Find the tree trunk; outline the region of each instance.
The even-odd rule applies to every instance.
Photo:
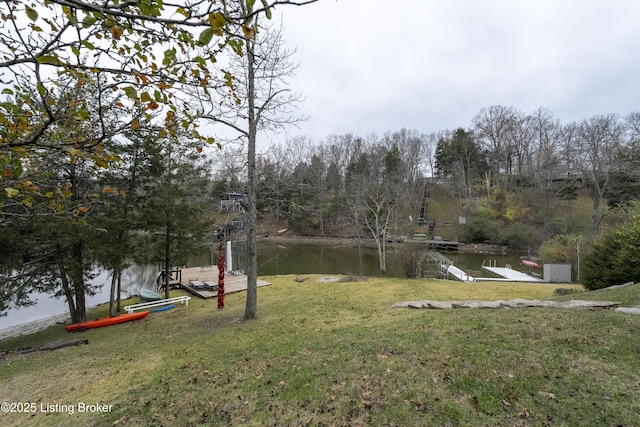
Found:
[[[73,282],[75,301],[75,308],[77,317],[81,323],[87,320],[86,309],[86,288],[84,280],[83,259],[83,247],[82,243],[77,243],[73,249],[73,254],[75,266],[71,269],[72,273],[71,278]]]
[[[592,213],[591,234],[592,238],[597,237],[599,229],[600,224],[602,220],[601,203],[601,199],[597,194],[593,198],[593,209]]]
[[[384,230],[381,243],[380,258],[379,262],[380,266],[380,272],[381,276],[385,276],[386,274],[386,238]]]
[[[168,222],[165,228],[165,263],[164,267],[165,273],[164,277],[165,295],[166,299],[170,298],[169,291],[170,287],[171,271],[170,248],[171,238],[171,228]]]
[[[122,289],[121,285],[122,281],[122,267],[118,272],[117,288],[116,301],[116,311],[119,312],[121,311],[121,295]]]
[[[113,274],[111,279],[110,294],[109,315],[114,317],[115,313],[115,308],[114,304],[115,300],[115,295],[117,276],[116,278],[117,273],[114,269]]]
[[[247,225],[247,294],[244,318],[245,320],[254,318],[257,313],[257,249],[256,240],[257,232],[256,228],[257,216],[257,208],[256,201],[257,193],[256,170],[256,153],[257,119],[255,109],[255,97],[254,42],[251,38],[246,41],[247,54],[248,104],[248,123],[249,127],[248,138],[248,202]]]
[[[76,309],[74,301],[73,293],[70,286],[66,272],[66,269],[59,262],[59,269],[61,282],[62,286],[67,302],[72,323],[78,323],[79,321],[77,318]]]

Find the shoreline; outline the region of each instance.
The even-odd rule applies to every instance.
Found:
[[[322,245],[331,245],[358,246],[359,244],[365,247],[376,247],[374,239],[330,236],[325,237],[317,236],[281,235],[263,234],[258,236],[257,242],[288,243]],[[58,324],[62,325],[70,321],[70,315],[67,313],[62,313],[35,320],[10,326],[0,329],[0,341],[19,336],[34,333],[52,326]],[[514,253],[519,253],[509,250],[503,246],[483,244],[478,244],[460,243],[457,252],[464,253],[499,253],[503,254]],[[405,243],[388,243],[389,247],[396,245],[402,246]],[[104,304],[101,303],[87,308],[88,309]]]
[[[0,341],[19,336],[31,334],[42,330],[57,324],[61,325],[70,321],[70,315],[67,313],[63,314],[60,314],[15,325],[0,329]]]
[[[290,235],[281,235],[263,234],[257,236],[257,242],[263,242],[284,243],[286,242],[300,244],[319,244],[317,245],[328,244],[335,245],[339,244],[347,246],[358,246],[359,244],[363,246],[376,248],[376,244],[374,240],[370,238],[357,238],[330,236],[312,236]],[[482,253],[511,254],[521,254],[525,252],[524,250],[515,250],[502,245],[475,243],[459,243],[456,251],[455,249],[450,252],[471,253]],[[390,247],[396,245],[403,246],[405,242],[393,243],[389,242],[386,246]]]
[[[62,326],[71,323],[71,317],[69,313],[60,313],[57,314],[30,321],[13,325],[0,329],[0,342],[10,338],[18,337],[18,336],[31,334],[56,325]],[[109,302],[104,303],[99,303],[87,307],[87,311],[101,306],[105,304],[109,304]]]

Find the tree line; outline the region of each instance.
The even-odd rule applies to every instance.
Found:
[[[405,233],[418,224],[428,182],[437,182],[453,198],[460,199],[469,218],[466,238],[472,241],[486,241],[498,226],[496,218],[512,222],[518,214],[509,210],[509,193],[526,191],[537,212],[506,230],[501,243],[514,245],[525,240],[533,246],[540,243],[536,235],[550,236],[558,231],[553,228],[552,208],[555,200],[575,198],[579,191],[588,195],[592,203],[591,225],[588,236],[597,237],[605,209],[628,205],[639,198],[638,143],[640,139],[640,113],[634,112],[622,117],[612,114],[600,115],[564,124],[548,110],[540,108],[528,115],[513,107],[491,106],[480,110],[473,118],[471,127],[427,133],[405,129],[379,136],[374,134],[364,137],[352,134],[332,135],[317,143],[304,136],[297,136],[269,147],[259,156],[257,164],[258,184],[257,203],[260,211],[286,221],[291,228],[302,234],[337,235],[374,239],[378,247],[381,273],[385,271],[384,257],[387,239],[381,236]],[[216,159],[217,171],[214,177],[218,197],[225,198],[225,192],[242,190],[243,156],[224,150]],[[481,205],[484,199],[493,200],[491,210]],[[491,221],[482,220],[485,214]]]

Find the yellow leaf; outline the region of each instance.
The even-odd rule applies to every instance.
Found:
[[[138,120],[137,119],[133,119],[131,122],[131,129],[135,131],[140,129],[140,124]]]
[[[121,37],[123,33],[122,29],[121,28],[117,26],[114,26],[110,28],[112,36],[115,40],[119,40]]]
[[[208,15],[208,19],[211,26],[214,30],[218,30],[222,28],[226,23],[226,19],[223,14],[222,14],[218,12],[213,12]]]
[[[247,39],[252,39],[255,34],[255,29],[246,25],[243,25],[242,28],[244,35]]]
[[[7,197],[12,198],[18,195],[19,194],[19,190],[9,187],[5,187],[5,189],[4,189],[7,194]]]

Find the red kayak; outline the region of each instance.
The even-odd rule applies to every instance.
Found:
[[[64,327],[67,331],[72,332],[82,328],[88,329],[104,327],[135,320],[141,319],[145,317],[149,314],[149,311],[142,311],[142,312],[123,314],[112,316],[104,317],[96,320],[92,320],[80,323],[72,324]]]
[[[541,268],[540,265],[532,261],[528,260],[522,260],[522,264],[529,267],[534,268]]]

